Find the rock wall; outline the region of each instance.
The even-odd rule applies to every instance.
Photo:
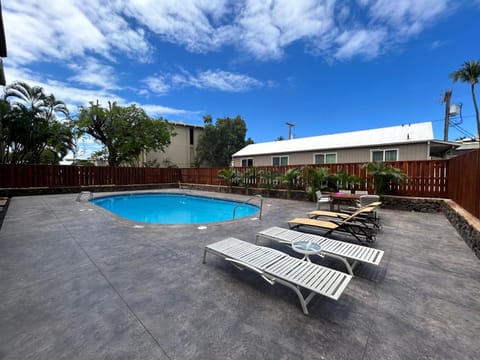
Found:
[[[476,256],[480,259],[480,220],[469,213],[453,201],[451,200],[445,200],[444,203],[443,212],[447,218],[459,233],[470,248],[472,249]]]

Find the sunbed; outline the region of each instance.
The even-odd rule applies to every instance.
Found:
[[[307,213],[310,218],[317,219],[327,218],[342,219],[346,219],[353,214],[356,213],[354,220],[366,224],[372,224],[376,228],[380,230],[381,226],[379,218],[377,215],[377,207],[381,205],[381,202],[374,202],[376,203],[371,203],[368,207],[364,207],[362,211],[358,212],[359,209],[351,210],[342,210],[335,212],[336,211],[314,210]]]
[[[308,311],[307,306],[317,293],[337,301],[353,276],[293,257],[287,254],[271,248],[260,246],[231,237],[206,246],[204,250],[203,263],[206,263],[206,256],[207,252],[220,256],[240,269],[247,269],[257,273],[270,284],[280,283],[292,289],[297,295],[302,307],[304,314],[308,316]],[[305,298],[301,292],[302,287],[310,292]]]
[[[382,250],[372,248],[332,239],[312,234],[308,234],[296,231],[278,227],[272,227],[257,233],[256,242],[261,238],[269,239],[284,244],[291,245],[295,241],[305,241],[319,244],[321,249],[320,256],[326,256],[338,259],[344,263],[349,274],[353,276],[353,271],[358,263],[365,263],[375,265],[379,265],[384,253]]]
[[[370,206],[365,208],[360,209],[346,218],[337,220],[321,220],[306,218],[295,218],[288,221],[289,227],[292,229],[299,229],[304,227],[311,228],[322,231],[326,231],[323,235],[327,235],[337,231],[352,235],[354,237],[361,243],[371,243],[375,241],[376,232],[376,228],[360,222],[354,218],[360,214],[373,210]]]

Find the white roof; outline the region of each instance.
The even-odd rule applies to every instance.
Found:
[[[307,151],[372,146],[378,146],[408,143],[414,143],[434,140],[432,122],[424,122],[422,123],[410,124],[381,128],[341,133],[294,139],[251,144],[236,152],[232,157],[249,156],[267,154],[287,153]]]

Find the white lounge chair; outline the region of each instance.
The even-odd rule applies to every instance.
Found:
[[[344,263],[349,274],[353,276],[353,271],[357,264],[361,262],[375,265],[379,265],[385,251],[368,247],[332,239],[312,234],[308,234],[296,231],[278,227],[272,227],[258,233],[256,237],[256,243],[259,237],[266,238],[284,244],[291,245],[293,241],[310,241],[313,243],[319,244],[321,249],[320,256],[326,256],[336,258]]]
[[[228,238],[206,246],[204,250],[203,263],[206,263],[206,254],[209,252],[222,257],[240,269],[248,269],[257,273],[270,284],[280,283],[292,289],[297,295],[301,304],[304,314],[308,315],[307,305],[317,293],[335,300],[338,299],[353,276],[293,257],[287,254],[271,248],[260,246],[234,238]],[[305,298],[299,288],[304,288],[311,293]]]
[[[330,202],[330,198],[329,195],[323,194],[322,193],[320,190],[317,190],[315,194],[316,194],[317,202],[317,209],[319,209],[321,208],[321,204],[328,203]]]

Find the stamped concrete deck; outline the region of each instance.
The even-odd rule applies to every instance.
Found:
[[[0,359],[340,359],[476,359],[480,353],[480,263],[443,215],[380,210],[384,226],[377,238],[376,247],[385,250],[381,266],[358,266],[356,275],[338,301],[316,297],[309,306],[310,316],[303,315],[295,293],[280,285],[271,286],[252,273],[239,270],[212,255],[202,264],[203,246],[231,235],[252,242],[256,232],[271,226],[286,226],[286,221],[314,208],[312,203],[271,199],[266,199],[262,220],[247,219],[221,224],[214,224],[201,231],[194,225],[182,226],[139,225],[118,218],[85,201],[75,202],[75,194],[12,198],[0,232]],[[341,269],[341,265],[331,260],[319,260],[323,264]],[[265,242],[265,244],[289,252],[288,248]]]

